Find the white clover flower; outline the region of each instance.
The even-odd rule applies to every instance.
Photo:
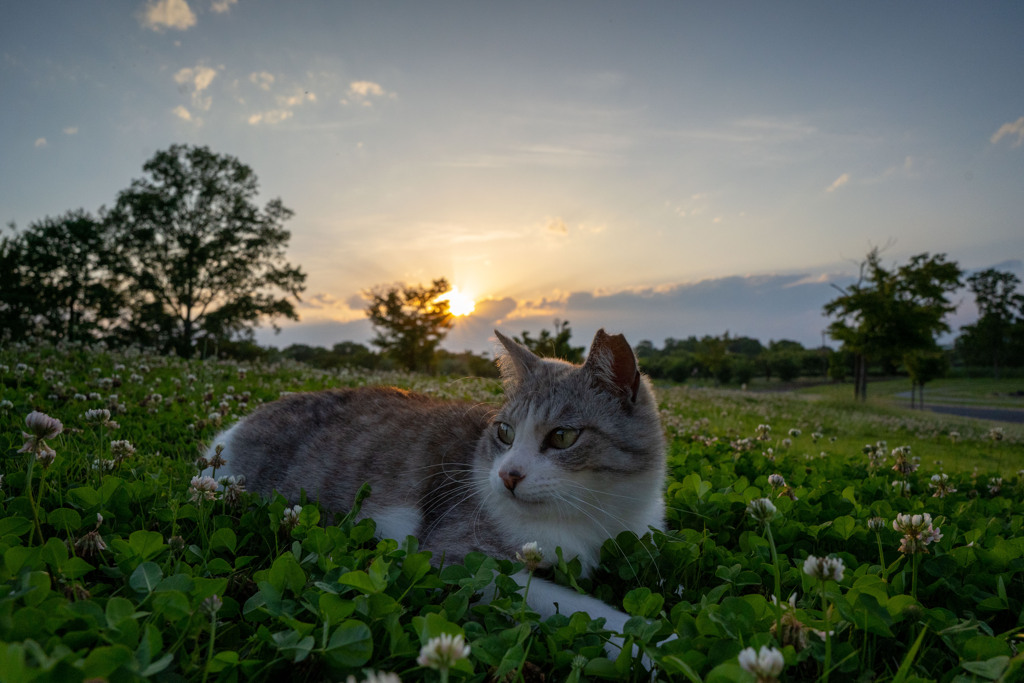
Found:
[[[803,566],[804,573],[812,577],[822,581],[831,580],[838,582],[842,580],[845,569],[844,563],[841,558],[833,557],[817,557],[813,555],[809,555]]]
[[[198,503],[204,500],[209,501],[214,500],[216,492],[219,488],[218,482],[210,476],[195,476],[191,478],[190,489],[190,499],[194,502]]]
[[[780,603],[783,611],[796,611],[797,592],[793,592],[789,597],[787,602]],[[778,605],[780,604],[778,599],[773,593],[770,598],[770,600],[773,605]]]
[[[785,478],[780,474],[774,473],[768,476],[768,482],[772,487],[773,489],[780,488],[786,486]]]
[[[109,410],[104,408],[86,410],[82,417],[87,424],[113,428],[117,428],[117,423],[111,420],[111,414]]]
[[[55,437],[63,431],[63,424],[58,420],[38,411],[32,411],[26,416],[25,423],[30,432],[22,432],[24,443],[17,453],[34,453],[37,460],[45,468],[49,468],[56,456],[56,452],[44,440]]]
[[[107,549],[107,546],[98,531],[94,530],[89,532],[77,540],[74,544],[75,549],[79,555],[86,557],[94,556]]]
[[[525,564],[528,571],[532,572],[542,565],[543,559],[543,554],[536,541],[526,543],[522,547],[521,552],[516,554],[516,559]]]
[[[212,594],[201,602],[201,609],[214,618],[223,606],[223,600],[216,594]]]
[[[296,527],[299,522],[299,517],[303,507],[299,505],[295,505],[285,509],[282,514],[281,526],[290,530]]]
[[[896,489],[898,493],[904,494],[908,494],[912,491],[912,486],[910,482],[905,480],[895,480],[891,482],[891,486]]]
[[[767,424],[759,424],[755,431],[755,436],[757,440],[762,441],[766,441],[770,440],[771,436],[771,425]]]
[[[789,438],[784,438],[781,442],[781,446],[784,448],[789,448],[792,444],[792,440]]]
[[[893,523],[893,528],[904,534],[899,547],[900,552],[906,554],[929,553],[926,546],[941,539],[942,535],[940,529],[934,526],[930,513],[921,513],[919,514],[898,514]]]
[[[31,436],[41,440],[55,437],[63,431],[63,424],[57,419],[38,411],[32,411],[26,416],[25,421],[26,425],[30,431],[31,435],[23,434],[27,439]]]
[[[468,657],[471,647],[465,643],[462,635],[441,634],[440,636],[431,639],[421,649],[416,662],[421,666],[441,671],[447,671],[458,661]]]
[[[788,432],[789,436],[793,438],[797,438],[797,437],[801,436],[802,432],[800,429],[795,428],[791,428]]]
[[[767,524],[773,519],[777,512],[777,509],[769,498],[759,498],[751,501],[746,508],[747,513],[757,521],[762,524]]]
[[[1002,477],[994,477],[989,479],[988,490],[991,495],[997,495],[1001,489],[1003,481]]]
[[[743,669],[755,675],[759,683],[766,683],[776,681],[778,676],[785,667],[785,661],[781,652],[773,647],[762,646],[757,652],[751,647],[743,649],[738,656],[738,662]]]
[[[942,498],[951,493],[955,493],[957,490],[953,485],[949,483],[949,476],[944,473],[931,475],[931,480],[928,487],[935,490],[932,496]]]
[[[391,672],[364,671],[364,678],[361,683],[402,683],[401,679],[398,674]],[[346,680],[346,683],[360,683],[360,681],[354,675],[349,675]]]
[[[115,440],[110,443],[111,454],[116,462],[120,463],[121,462],[135,454],[136,450],[134,446],[127,440]]]
[[[1004,431],[1002,427],[993,427],[988,433],[987,437],[991,440],[996,442],[1004,440],[1005,435]]]
[[[867,523],[868,529],[878,534],[886,525],[885,520],[881,517],[876,516],[869,519]]]

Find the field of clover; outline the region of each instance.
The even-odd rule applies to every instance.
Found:
[[[325,513],[312,501],[261,500],[245,492],[243,481],[203,481],[197,460],[219,427],[286,392],[388,382],[440,396],[476,401],[501,401],[497,381],[317,371],[296,364],[261,366],[70,346],[7,345],[0,352],[0,679],[6,683],[34,681],[542,681],[653,680],[702,681],[1024,681],[1024,439],[1020,429],[785,396],[676,387],[659,389],[670,446],[667,531],[606,541],[599,570],[587,580],[552,548],[525,547],[517,562],[470,555],[464,564],[435,569],[413,539],[377,540],[372,521]],[[634,615],[625,628],[627,648],[609,657],[603,624],[580,614],[537,620],[509,575],[542,562],[553,579],[600,597]],[[474,599],[493,584],[498,596],[486,605]]]

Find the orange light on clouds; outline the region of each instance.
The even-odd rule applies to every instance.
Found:
[[[471,295],[461,292],[458,287],[453,287],[450,291],[438,297],[434,301],[448,301],[451,314],[455,316],[463,316],[471,314],[475,309],[475,301]]]

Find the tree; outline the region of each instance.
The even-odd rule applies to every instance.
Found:
[[[25,260],[26,251],[23,235],[16,233],[0,237],[0,343],[23,339],[29,332],[33,298],[31,290],[27,283]],[[13,231],[15,225],[9,223],[8,227]]]
[[[949,364],[947,356],[939,348],[914,350],[910,352],[905,356],[903,361],[912,381],[911,408],[915,406],[915,394],[919,395],[919,407],[924,408],[924,387],[926,383],[944,376],[948,372]]]
[[[284,250],[291,236],[282,224],[293,215],[278,198],[268,202],[262,210],[255,205],[258,181],[251,168],[230,155],[215,154],[206,147],[174,145],[144,163],[145,177],[133,181],[130,188],[121,192],[108,219],[117,239],[120,270],[132,285],[127,325],[130,338],[176,350],[180,356],[193,355],[198,338],[222,340],[237,336],[251,338],[253,327],[263,320],[274,324],[279,317],[298,320],[291,298],[297,301],[307,275],[285,261]]]
[[[515,337],[515,341],[521,344],[540,357],[556,358],[579,364],[583,361],[584,347],[574,347],[570,345],[571,331],[568,321],[562,321],[556,318],[554,322],[555,334],[550,333],[547,329],[542,329],[537,339],[531,339],[528,331],[524,331],[521,338]]]
[[[868,363],[877,362],[892,369],[910,352],[934,348],[936,334],[950,331],[944,318],[956,308],[947,297],[960,286],[961,270],[955,262],[946,262],[944,253],[932,256],[926,253],[913,256],[908,263],[894,270],[888,270],[882,266],[879,250],[873,247],[861,264],[858,282],[845,289],[836,287],[842,295],[824,306],[825,315],[838,317],[829,327],[830,336],[843,343],[843,349],[854,353],[854,381],[855,397],[865,400]]]
[[[994,377],[998,380],[1000,368],[1010,356],[1010,349],[1014,342],[1013,338],[1014,330],[1020,327],[1014,325],[1024,313],[1024,296],[1015,292],[1020,280],[1012,273],[988,269],[973,274],[967,278],[968,286],[974,295],[980,318],[976,323],[961,327],[962,334],[957,344],[970,361],[991,363]]]
[[[366,293],[370,301],[366,309],[367,315],[377,334],[371,343],[380,348],[383,353],[390,356],[410,371],[423,371],[432,368],[435,351],[453,324],[448,301],[438,299],[452,289],[445,278],[435,279],[429,287],[398,285],[387,288],[377,288]]]
[[[31,310],[46,320],[46,329],[54,339],[77,340],[91,339],[109,329],[118,318],[124,301],[121,282],[115,271],[112,259],[111,235],[106,223],[95,218],[82,209],[32,223],[22,235],[24,252],[22,261],[26,285],[32,293]]]

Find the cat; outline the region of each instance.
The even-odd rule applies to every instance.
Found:
[[[380,537],[404,540],[408,534],[418,538],[421,549],[432,551],[434,564],[458,562],[471,550],[513,560],[526,543],[537,543],[546,560],[553,560],[558,546],[567,561],[578,557],[586,576],[598,565],[602,543],[626,530],[639,536],[664,526],[665,443],[654,393],[623,334],[609,335],[598,330],[583,365],[542,358],[496,331],[501,346],[498,363],[506,400],[499,406],[439,400],[393,388],[371,387],[292,394],[261,407],[213,439],[209,457],[221,446],[226,465],[216,471],[217,476],[244,475],[247,489],[266,495],[276,491],[295,503],[303,491],[327,510],[345,512],[363,483],[369,482],[373,491],[364,501],[359,516],[373,518]],[[536,578],[527,595],[528,606],[543,617],[580,611],[606,619],[606,628],[620,633],[628,616],[598,600]],[[515,579],[525,585],[523,571]]]

